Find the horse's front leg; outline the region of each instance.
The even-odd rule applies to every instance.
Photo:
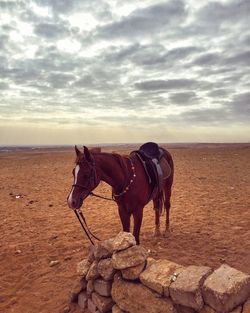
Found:
[[[139,246],[140,242],[139,238],[140,234],[140,230],[142,222],[143,214],[143,207],[139,208],[138,208],[133,212],[134,224],[133,234],[136,240],[136,242]]]
[[[123,231],[128,232],[130,232],[130,219],[131,213],[128,213],[125,208],[121,205],[118,206],[119,214],[122,224],[123,228]]]

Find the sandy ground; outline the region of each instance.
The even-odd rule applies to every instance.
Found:
[[[0,210],[0,231],[1,235],[0,248],[0,312],[7,313],[52,313],[63,312],[69,304],[68,294],[76,277],[76,263],[86,256],[88,243],[73,212],[67,206],[66,200],[72,181],[71,173],[75,155],[72,147],[72,151],[58,152],[57,151],[0,153],[0,195],[1,199]],[[171,221],[172,234],[167,238],[153,238],[154,222],[152,204],[146,206],[141,233],[141,244],[151,250],[153,258],[166,258],[184,265],[206,265],[217,268],[223,261],[242,271],[250,273],[250,207],[249,203],[250,185],[250,146],[236,145],[232,146],[221,146],[178,147],[169,149],[173,156],[175,164],[175,177],[172,200]],[[84,205],[84,212],[91,230],[103,239],[116,235],[121,228],[115,203],[90,197]],[[103,195],[110,196],[111,192],[109,185],[101,184],[97,191]],[[50,261],[58,260],[60,264],[50,267]],[[80,312],[76,307],[72,306],[70,312]]]

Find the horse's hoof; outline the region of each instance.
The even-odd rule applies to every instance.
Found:
[[[171,233],[170,230],[165,230],[163,234],[163,238],[164,236],[165,238],[170,236]]]
[[[160,237],[161,235],[161,234],[160,230],[155,230],[154,235],[154,237]]]

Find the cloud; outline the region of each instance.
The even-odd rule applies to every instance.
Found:
[[[110,125],[115,128],[129,125],[132,129],[136,123],[140,123],[138,131],[158,124],[184,125],[200,126],[217,125],[227,128],[230,123],[247,125],[249,114],[249,94],[250,34],[248,24],[249,1],[241,0],[198,2],[191,0],[170,0],[166,1],[156,0],[135,1],[77,0],[68,1],[64,0],[21,0],[19,1],[0,1],[0,7],[3,12],[0,22],[0,118],[11,120],[11,116],[17,116],[25,123],[32,123],[35,117],[37,124],[49,123],[50,119],[59,125],[74,122],[81,125],[83,115],[86,123]]]
[[[223,64],[228,65],[241,65],[249,67],[250,65],[250,48],[248,51],[244,51],[230,56],[224,59]]]
[[[229,94],[230,92],[230,90],[219,88],[220,89],[215,89],[207,93],[208,96],[212,98],[214,97],[217,98],[223,98]]]
[[[35,33],[36,35],[44,37],[48,39],[52,39],[59,38],[69,35],[69,30],[62,25],[63,24],[45,23],[40,23],[35,26]]]
[[[8,11],[10,11],[17,8],[21,6],[23,2],[22,1],[18,2],[12,1],[0,1],[0,6],[1,10]]]
[[[174,79],[170,80],[158,80],[144,81],[136,83],[135,82],[135,87],[140,90],[152,91],[157,90],[167,90],[171,89],[188,88],[192,87],[196,82],[197,81],[186,79]]]
[[[228,108],[221,106],[223,107],[217,108],[196,108],[188,110],[177,115],[171,115],[167,117],[168,122],[173,123],[177,125],[189,125],[190,127],[197,126],[195,127],[206,126],[215,126],[228,125],[232,120],[229,115],[227,109]]]
[[[4,82],[0,82],[0,90],[5,90],[9,89],[9,85],[8,84]]]
[[[169,27],[175,23],[180,23],[186,16],[185,5],[183,1],[179,0],[175,1],[171,0],[169,1],[160,3],[143,8],[135,10],[129,15],[121,19],[121,20],[110,23],[97,29],[97,36],[103,38],[131,38],[142,35],[146,36],[151,35],[157,31],[163,32],[165,27]]]
[[[237,119],[238,115],[239,116],[249,121],[250,113],[250,92],[243,92],[245,93],[235,94],[231,102],[229,102],[229,107],[231,110],[232,114],[235,114]]]
[[[221,61],[221,58],[219,54],[215,53],[207,53],[205,54],[200,55],[192,62],[194,65],[205,66],[209,66],[217,64]]]
[[[190,104],[191,105],[196,104],[197,100],[197,96],[195,92],[189,91],[191,92],[188,92],[172,93],[170,96],[171,103],[172,102],[176,104],[182,105],[186,105]]]
[[[234,1],[229,1],[225,2],[213,1],[210,2],[200,9],[198,14],[198,18],[204,22],[211,24],[211,18],[213,24],[216,23],[222,24],[223,23],[240,23],[244,20],[248,20],[249,16],[250,4],[248,0],[236,0]]]
[[[135,84],[135,88],[146,91],[158,91],[156,90],[162,91],[167,90],[186,89],[206,89],[213,86],[213,83],[208,81],[191,79],[184,79],[179,78],[181,79],[158,80],[153,80],[137,82]]]
[[[35,0],[36,3],[41,6],[45,6],[50,7],[52,8],[54,12],[59,13],[68,13],[78,8],[80,4],[80,1],[78,0],[73,0],[69,1],[65,0],[55,0],[51,1],[47,0]]]

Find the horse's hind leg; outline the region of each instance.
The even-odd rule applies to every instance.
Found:
[[[154,236],[156,237],[160,236],[161,232],[160,234],[160,213],[159,200],[157,199],[153,199],[154,208],[155,214],[155,229]]]
[[[170,201],[171,195],[171,186],[167,186],[165,189],[165,199],[164,204],[166,212],[166,222],[165,227],[164,236],[167,236],[170,232],[170,209],[171,205]]]

